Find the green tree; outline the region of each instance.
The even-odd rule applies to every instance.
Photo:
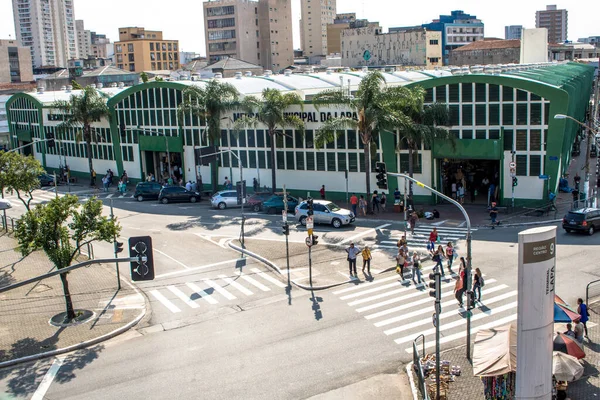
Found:
[[[261,124],[267,127],[267,132],[270,138],[271,152],[270,150],[272,183],[272,192],[275,192],[277,187],[276,180],[276,141],[278,137],[284,137],[284,128],[292,128],[296,129],[296,134],[304,135],[304,124],[302,120],[296,116],[287,114],[288,108],[293,105],[299,105],[303,110],[303,102],[301,97],[297,94],[293,92],[282,94],[279,90],[266,88],[262,91],[262,100],[252,96],[248,96],[244,98],[241,104],[242,108],[250,114],[237,120],[235,124],[235,129],[241,129],[245,127],[254,126]]]
[[[112,242],[114,237],[119,235],[121,228],[117,221],[102,215],[103,202],[93,197],[82,205],[76,196],[67,195],[53,199],[47,204],[37,206],[27,212],[20,218],[16,227],[15,234],[21,254],[26,256],[37,250],[42,250],[58,270],[68,267],[78,255],[81,248],[89,243],[96,241]],[[71,321],[76,317],[69,289],[67,273],[60,275],[66,304],[66,321]]]
[[[218,150],[221,134],[221,125],[222,115],[226,112],[234,109],[238,103],[239,93],[235,87],[228,83],[223,83],[216,80],[210,80],[203,86],[198,86],[192,85],[183,90],[183,102],[178,106],[179,121],[181,126],[185,120],[189,122],[193,118],[197,118],[200,122],[205,121],[206,127],[204,134],[207,139],[210,146],[214,146]],[[218,190],[218,164],[216,158],[211,164],[211,180],[213,193]]]
[[[83,90],[83,88],[76,80],[72,80],[71,83],[71,87],[72,85],[73,90]]]
[[[107,104],[108,95],[101,92],[90,86],[86,86],[79,95],[71,95],[70,101],[60,100],[51,103],[50,108],[56,109],[65,114],[65,120],[57,126],[57,129],[64,131],[71,129],[77,129],[76,141],[85,141],[90,177],[92,176],[93,165],[92,142],[97,143],[101,138],[91,126],[93,122],[99,121],[103,118],[110,119],[110,113]]]
[[[409,150],[408,167],[408,175],[413,178],[414,170],[414,161],[418,155],[418,151],[422,143],[430,147],[436,139],[449,140],[452,146],[455,147],[455,136],[451,134],[447,128],[450,120],[450,113],[446,104],[439,103],[435,103],[428,105],[424,105],[425,90],[421,87],[417,87],[409,89],[409,94],[408,101],[404,101],[397,105],[410,120],[404,121],[397,126],[399,139],[398,144],[399,150],[403,141]],[[412,182],[409,182],[409,202],[414,208],[413,195],[413,187]]]
[[[18,199],[23,203],[27,210],[30,210],[30,204],[33,198],[32,192],[40,187],[39,176],[46,173],[39,161],[32,156],[26,156],[16,152],[2,152],[0,155],[0,187],[4,190],[11,194],[16,193]]]
[[[401,111],[404,104],[410,101],[409,89],[401,86],[390,87],[386,85],[384,75],[378,71],[368,72],[361,81],[355,96],[351,96],[342,89],[331,89],[318,93],[313,99],[314,104],[318,108],[324,105],[333,105],[356,113],[357,119],[346,117],[331,118],[324,122],[316,132],[315,141],[315,146],[320,149],[327,143],[334,141],[346,129],[353,129],[358,131],[364,147],[364,160],[367,195],[371,193],[371,160],[375,149],[374,142],[381,131],[386,130],[392,131],[395,127],[409,123],[407,116]],[[367,200],[368,212],[371,212],[371,202]]]
[[[147,83],[149,79],[147,74],[145,72],[141,72],[140,75],[140,79],[141,79],[143,83]]]

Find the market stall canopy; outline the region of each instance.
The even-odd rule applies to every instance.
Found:
[[[475,376],[484,377],[488,377],[501,375],[516,371],[517,334],[516,325],[511,324],[494,329],[481,330],[477,333],[474,346],[473,363],[473,372]]]
[[[577,358],[559,351],[553,351],[553,375],[557,381],[563,381],[572,382],[582,377],[584,371],[584,367]]]
[[[553,344],[553,350],[562,352],[570,355],[580,359],[585,357],[585,353],[583,349],[573,337],[560,333],[556,333],[554,337]]]
[[[580,315],[572,307],[562,300],[559,296],[555,295],[554,304],[554,322],[557,323],[563,322],[565,323],[569,323],[575,320],[580,318]]]

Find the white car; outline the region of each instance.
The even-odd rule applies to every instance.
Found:
[[[10,201],[6,199],[0,199],[0,210],[6,210],[12,208],[12,205]]]
[[[222,210],[231,207],[241,207],[241,204],[238,204],[237,194],[236,190],[223,190],[225,191],[220,191],[214,194],[210,199],[212,207],[217,208]]]
[[[335,228],[339,228],[343,225],[347,225],[355,221],[355,215],[350,210],[341,208],[331,201],[323,200],[313,200],[313,219],[314,223],[323,224],[330,224]],[[304,201],[295,207],[295,218],[305,227],[308,214],[308,205],[306,201]]]

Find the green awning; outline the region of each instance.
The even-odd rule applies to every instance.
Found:
[[[153,136],[139,135],[139,146],[141,151],[148,151],[167,152],[167,141],[168,143],[168,148],[169,152],[183,152],[183,141],[181,137],[173,137]]]
[[[469,159],[492,159],[499,160],[502,158],[503,148],[503,143],[501,139],[492,140],[470,139],[456,139],[453,147],[452,142],[448,140],[435,140],[432,151],[434,158]]]

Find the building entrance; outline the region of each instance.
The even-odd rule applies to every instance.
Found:
[[[178,182],[183,179],[183,173],[182,154],[177,152],[170,152],[167,156],[167,152],[149,151],[143,151],[143,168],[144,180],[150,172],[153,174],[157,182],[166,183],[171,176],[174,182]]]
[[[436,159],[439,169],[438,182],[438,190],[448,196],[456,199],[465,204],[489,204],[489,202],[494,201],[500,196],[500,160],[475,160],[453,159]]]

